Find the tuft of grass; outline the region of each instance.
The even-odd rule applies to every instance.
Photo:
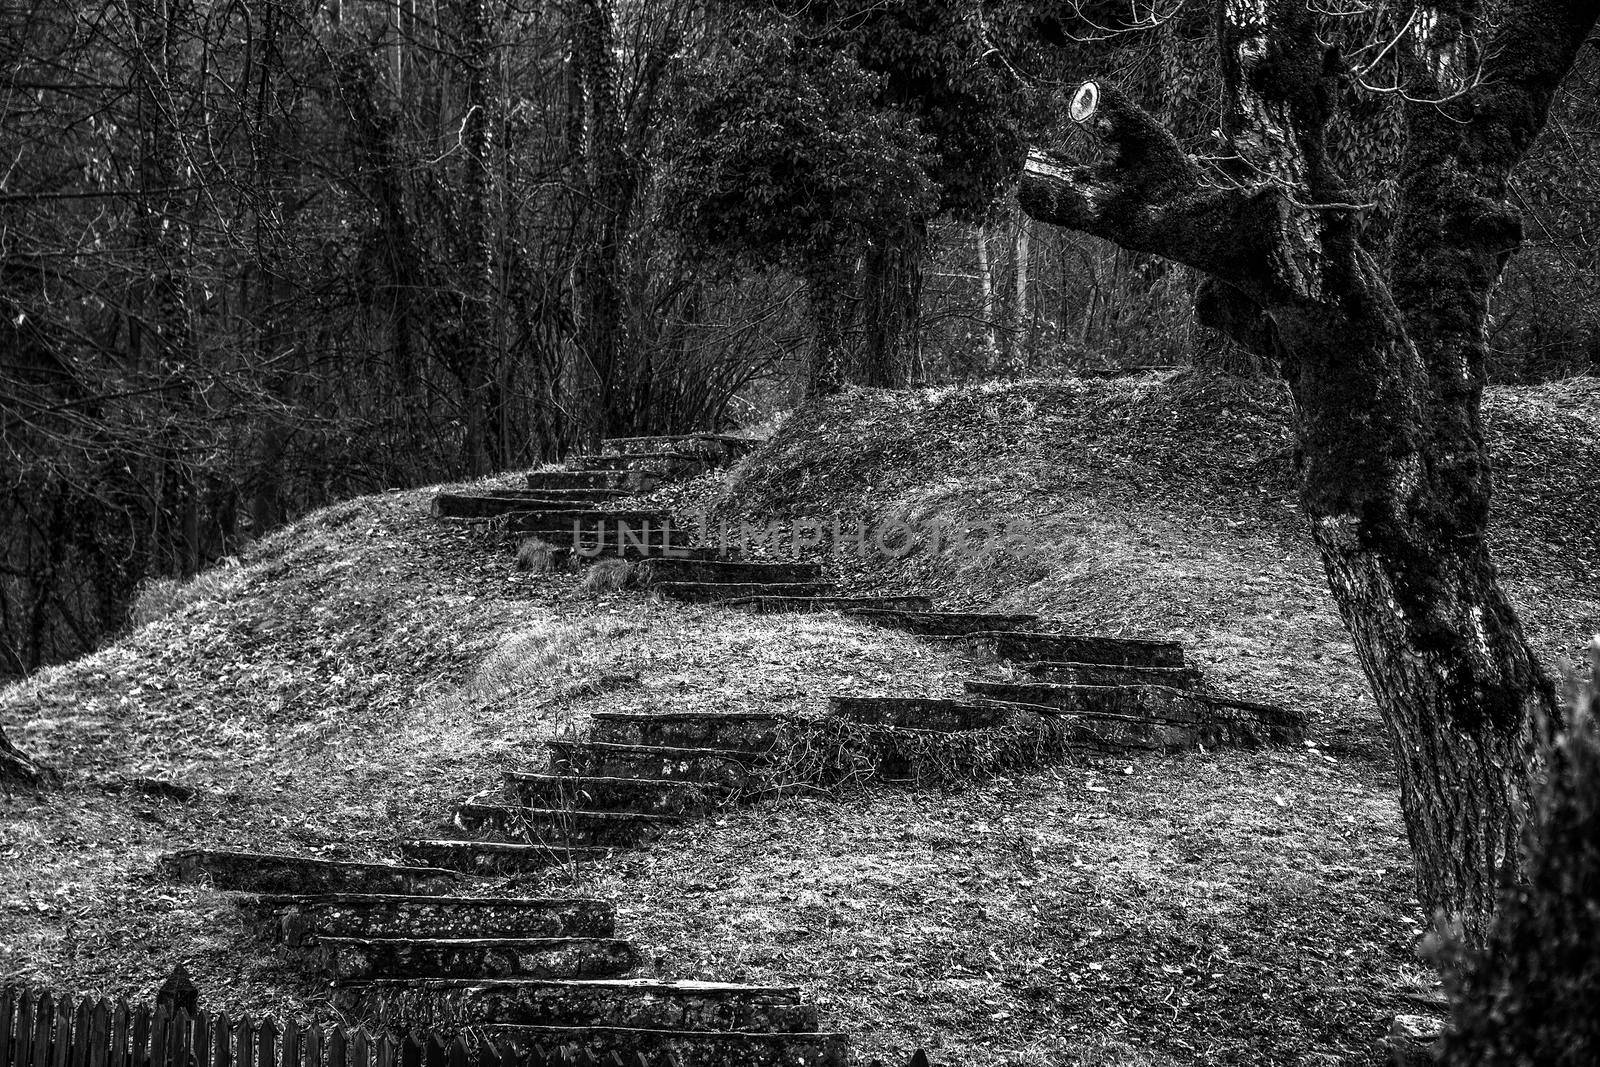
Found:
[[[555,547],[537,536],[522,540],[518,547],[516,558],[516,566],[519,571],[541,574],[549,573],[558,569],[558,559]]]
[[[597,562],[591,566],[577,588],[576,594],[593,598],[621,591],[627,584],[633,569],[629,563],[620,559],[605,559]]]
[[[171,616],[194,604],[219,598],[231,589],[239,572],[238,561],[230,557],[223,560],[216,566],[200,572],[189,579],[161,578],[148,579],[141,585],[129,612],[130,626],[135,629]]]

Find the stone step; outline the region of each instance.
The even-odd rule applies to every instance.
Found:
[[[1037,627],[1041,616],[1030,614],[1015,614],[893,610],[863,607],[846,610],[846,614],[879,624],[921,635],[947,636],[1006,631],[1026,631]]]
[[[418,839],[400,842],[400,850],[408,859],[471,874],[501,874],[540,870],[569,863],[586,862],[605,858],[612,850],[604,847],[572,847],[514,842],[477,841],[453,839]]]
[[[1095,686],[977,681],[967,681],[964,687],[976,696],[1051,710],[1101,722],[1092,729],[1109,739],[1144,739],[1166,748],[1178,747],[1236,745],[1248,747],[1299,742],[1305,735],[1305,717],[1280,708],[1154,685],[1122,686]]]
[[[614,454],[589,455],[578,457],[570,462],[573,469],[579,471],[628,471],[645,470],[666,472],[669,476],[681,476],[686,473],[707,468],[714,462],[705,455],[680,451],[661,450]]]
[[[851,1062],[848,1036],[841,1033],[754,1033],[681,1030],[660,1030],[617,1027],[579,1027],[491,1025],[473,1028],[470,1032],[493,1042],[505,1053],[536,1063],[570,1048],[588,1054],[598,1062],[620,1062],[632,1067],[846,1067]]]
[[[629,812],[554,809],[466,802],[454,808],[454,824],[466,832],[492,832],[518,842],[559,846],[626,846],[634,844],[680,822],[676,816]]]
[[[792,717],[760,712],[699,712],[653,711],[641,712],[602,711],[591,714],[589,740],[606,744],[679,748],[703,748],[765,753],[774,746],[783,727],[794,721]]]
[[[452,1028],[490,1023],[547,1026],[608,1026],[638,1028],[731,1031],[810,1032],[816,1030],[817,1012],[794,988],[703,982],[679,982],[644,979],[572,980],[514,978],[477,981],[466,979],[378,979],[342,985],[335,1001],[343,1009],[389,1026],[413,1028]]]
[[[761,614],[846,610],[854,608],[873,607],[895,610],[925,610],[931,608],[931,599],[920,596],[891,597],[853,596],[828,596],[806,597],[761,595],[735,598],[720,602],[719,606],[739,608]]]
[[[1066,661],[1103,665],[1180,668],[1186,666],[1182,645],[1172,641],[1119,638],[1034,631],[993,631],[953,637],[956,641],[970,641],[986,646],[1001,658],[1022,661]]]
[[[835,588],[831,583],[819,582],[777,583],[740,583],[669,581],[655,583],[651,589],[666,599],[702,603],[717,603],[758,596],[810,597],[831,595]]]
[[[614,938],[557,937],[549,938],[452,938],[444,939],[317,937],[307,950],[316,973],[337,982],[386,977],[425,978],[501,978],[516,977],[564,979],[620,977],[636,969],[642,960],[632,943]]]
[[[869,725],[900,727],[942,732],[950,732],[995,727],[1015,718],[1016,710],[1000,702],[967,700],[951,698],[877,696],[834,696],[829,698],[831,714],[847,721]]]
[[[190,849],[164,855],[157,860],[157,872],[180,883],[209,884],[217,889],[249,891],[259,893],[365,893],[446,894],[459,886],[459,877],[454,871],[430,866],[410,866],[382,863],[343,861],[311,857],[226,850]]]
[[[566,569],[572,561],[583,566],[604,559],[623,559],[634,562],[658,559],[679,559],[718,560],[735,555],[736,550],[686,547],[682,544],[667,543],[658,538],[643,546],[627,543],[618,548],[615,537],[608,537],[604,543],[581,542],[575,548],[571,538],[558,531],[546,534],[528,533],[516,535],[512,540],[518,543],[526,537],[541,537],[553,546],[552,565],[559,569]]]
[[[312,936],[449,938],[470,934],[487,937],[610,937],[615,931],[615,906],[607,901],[576,898],[535,898],[345,894],[314,895],[274,894],[240,898],[237,903],[249,922],[269,938],[296,946]]]
[[[669,815],[685,815],[703,812],[716,806],[720,796],[718,791],[695,782],[519,772],[507,772],[504,776],[507,789],[523,803],[536,807],[583,810],[624,810]]]
[[[630,493],[649,492],[664,481],[663,476],[654,471],[628,471],[602,470],[592,471],[570,470],[533,471],[527,475],[526,485],[529,490],[565,489],[570,490],[621,490]]]
[[[1160,685],[1181,689],[1192,689],[1200,684],[1202,672],[1192,667],[1143,667],[1080,663],[1061,661],[1036,661],[1016,664],[1018,670],[1038,681],[1058,684],[1077,685]]]
[[[637,573],[638,584],[645,588],[664,582],[731,583],[817,583],[822,581],[822,567],[817,564],[792,563],[703,561],[686,559],[661,559],[642,564]]]
[[[431,513],[435,518],[469,519],[489,518],[515,511],[575,510],[603,506],[609,499],[629,495],[621,490],[550,490],[540,491],[518,490],[482,490],[470,493],[439,492],[432,500]],[[574,492],[594,495],[574,497],[567,495]]]
[[[514,510],[506,514],[504,525],[508,530],[543,529],[587,532],[605,527],[609,529],[626,528],[641,531],[661,531],[672,527],[672,515],[657,509],[623,509],[567,506],[554,508]]]
[[[551,772],[606,777],[630,777],[655,780],[685,780],[723,789],[747,788],[758,783],[759,775],[752,765],[760,759],[752,753],[712,748],[627,745],[580,741],[554,740],[546,743],[551,752]]]

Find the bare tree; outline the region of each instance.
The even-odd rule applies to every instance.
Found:
[[[1508,199],[1509,177],[1542,128],[1554,96],[1595,22],[1600,3],[1528,0],[1496,5],[1492,33],[1469,6],[1419,7],[1397,27],[1389,10],[1338,14],[1291,0],[1223,0],[1218,6],[1218,50],[1225,93],[1222,162],[1215,166],[1186,154],[1170,132],[1111,85],[1088,81],[1072,96],[1070,115],[1107,154],[1077,166],[1044,152],[1031,152],[1018,195],[1029,215],[1188,265],[1207,276],[1200,308],[1236,341],[1260,350],[1264,336],[1281,357],[1297,408],[1303,501],[1332,589],[1392,736],[1422,905],[1456,914],[1476,930],[1491,911],[1502,875],[1516,871],[1540,714],[1557,715],[1553,691],[1499,585],[1485,540],[1492,479],[1480,417],[1489,296],[1522,231]],[[1369,93],[1386,105],[1354,114],[1344,104]],[[1384,145],[1386,129],[1398,134],[1373,163],[1372,143]]]

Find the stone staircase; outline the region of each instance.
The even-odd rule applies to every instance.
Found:
[[[742,561],[725,552],[691,547],[666,513],[621,507],[615,501],[734,459],[744,443],[712,435],[607,441],[604,452],[561,470],[530,473],[527,489],[439,495],[432,508],[443,521],[483,523],[506,535],[535,536],[573,551],[631,558],[630,587],[658,596],[756,611],[840,610],[851,618],[962,646],[992,668],[949,697],[841,693],[811,715],[716,711],[597,711],[585,732],[550,739],[544,766],[508,772],[495,787],[460,801],[437,836],[399,842],[400,863],[368,863],[209,850],[174,853],[159,863],[167,877],[236,892],[246,921],[334,988],[338,1006],[391,1029],[461,1031],[533,1055],[572,1047],[635,1067],[840,1067],[850,1059],[845,1035],[820,1030],[816,1009],[793,988],[639,977],[642,953],[616,932],[614,906],[596,899],[504,896],[501,878],[599,859],[728,805],[853,773],[894,780],[921,780],[924,764],[944,752],[1010,746],[1016,765],[1082,754],[1295,743],[1304,736],[1304,719],[1288,711],[1214,694],[1174,642],[1073,634],[1039,615],[934,611],[927,596],[840,596],[815,563]],[[832,746],[838,759],[808,765],[789,758],[794,751]],[[604,544],[607,533],[626,527],[631,534]]]

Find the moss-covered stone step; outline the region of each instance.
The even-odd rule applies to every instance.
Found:
[[[1104,665],[1179,668],[1187,666],[1182,646],[1173,641],[1105,637],[1093,635],[1077,635],[1036,631],[989,631],[953,637],[954,641],[981,643],[1003,659],[1030,661],[1065,661]]]
[[[400,850],[408,859],[466,873],[490,875],[540,870],[569,863],[584,862],[605,858],[611,850],[605,847],[551,845],[515,842],[479,841],[452,839],[418,839],[401,842]]]
[[[1111,736],[1143,737],[1169,747],[1236,745],[1251,747],[1270,744],[1290,744],[1304,740],[1306,723],[1303,715],[1272,706],[1159,686],[1094,686],[978,681],[967,681],[964,687],[975,696],[1048,708],[1080,717],[1104,720]],[[1142,722],[1153,729],[1139,730],[1130,728]]]
[[[720,791],[692,781],[683,781],[520,772],[505,772],[504,779],[508,790],[523,803],[536,807],[578,810],[622,810],[667,815],[684,815],[702,812],[717,806],[721,796]]]
[[[607,777],[633,777],[656,780],[685,780],[725,789],[737,789],[754,785],[759,776],[754,766],[760,756],[747,752],[712,748],[628,745],[583,741],[555,740],[546,743],[551,752],[551,772]]]
[[[321,895],[271,894],[239,898],[237,904],[249,923],[267,937],[294,946],[314,936],[362,938],[385,937],[452,938],[465,936],[500,937],[610,937],[615,931],[615,907],[610,901],[576,898],[528,898],[461,896],[417,896],[393,894],[333,894]]]
[[[715,462],[707,455],[690,452],[665,450],[635,452],[624,454],[602,454],[577,457],[570,461],[570,466],[576,471],[659,471],[672,476],[680,476],[706,469]]]
[[[302,856],[213,849],[187,849],[161,856],[157,862],[157,872],[180,883],[209,884],[218,889],[270,893],[373,893],[436,894],[448,893],[459,886],[458,874],[446,868],[334,860]]]
[[[611,499],[628,495],[624,490],[546,490],[542,491],[491,489],[466,493],[444,492],[435,495],[430,506],[433,517],[457,519],[480,519],[493,517],[516,511],[579,510],[586,507],[601,508]]]
[[[562,846],[629,846],[681,821],[678,816],[616,811],[571,810],[465,802],[454,809],[454,824],[469,832],[491,832],[520,842]]]
[[[1017,670],[1037,681],[1057,684],[1078,685],[1160,685],[1181,689],[1190,689],[1200,685],[1202,672],[1192,667],[1145,667],[1079,663],[1063,661],[1036,661],[1016,663]]]
[[[816,1009],[802,1000],[798,989],[721,983],[638,979],[556,980],[516,978],[478,981],[464,979],[374,980],[343,985],[335,1000],[343,1009],[372,1019],[387,1027],[450,1028],[488,1024],[559,1026],[602,1026],[703,1031],[813,1032],[817,1023]]]
[[[822,567],[816,564],[790,563],[710,561],[686,559],[656,559],[641,563],[636,573],[636,582],[640,587],[648,588],[663,582],[730,583],[800,583],[809,584],[822,582]]]
[[[527,475],[526,484],[529,490],[570,489],[601,489],[624,490],[630,493],[648,492],[661,484],[665,479],[660,473],[650,471],[608,470],[552,470],[533,472]]]
[[[436,939],[343,937],[317,937],[307,948],[314,971],[334,981],[392,977],[427,978],[493,978],[516,977],[563,979],[620,977],[636,969],[642,960],[632,943],[614,938],[559,937],[545,938],[499,938],[483,937]]]
[[[721,749],[760,753],[768,751],[776,744],[783,728],[794,720],[790,717],[763,712],[723,711],[647,711],[639,712],[601,711],[591,714],[588,740],[594,742],[622,745]]]
[[[999,702],[927,697],[869,696],[840,696],[830,697],[830,712],[835,716],[855,723],[948,732],[995,727],[1016,717],[1016,709]]]
[[[760,595],[734,598],[722,601],[719,606],[746,610],[761,614],[771,614],[836,610],[842,611],[854,608],[883,608],[893,610],[928,610],[931,606],[930,598],[919,596],[887,597],[863,596],[825,596],[805,597]]]
[[[1035,629],[1040,622],[1040,616],[1032,614],[1018,614],[899,610],[861,607],[846,610],[846,614],[882,625],[921,635],[945,636]]]
[[[662,597],[675,600],[700,603],[716,603],[756,596],[809,597],[827,596],[836,590],[832,583],[818,582],[770,583],[669,581],[655,583],[651,588]]]
[[[846,1067],[851,1061],[848,1037],[841,1033],[753,1033],[643,1029],[614,1027],[577,1027],[492,1025],[471,1028],[471,1033],[494,1042],[503,1052],[537,1062],[570,1048],[590,1055],[600,1062],[611,1062],[610,1056],[632,1067]]]
[[[659,510],[648,509],[585,508],[566,507],[557,508],[512,510],[505,515],[504,527],[509,530],[541,529],[590,531],[603,527],[610,530],[628,528],[640,531],[657,531],[672,528],[672,515]]]
[[[495,531],[519,541],[529,537],[537,537],[557,548],[573,549],[579,557],[610,552],[633,553],[629,558],[672,555],[664,549],[689,549],[692,537],[688,530],[668,525],[596,523],[575,528],[571,525],[549,526],[524,521],[526,517],[518,513],[511,513],[497,520]]]

